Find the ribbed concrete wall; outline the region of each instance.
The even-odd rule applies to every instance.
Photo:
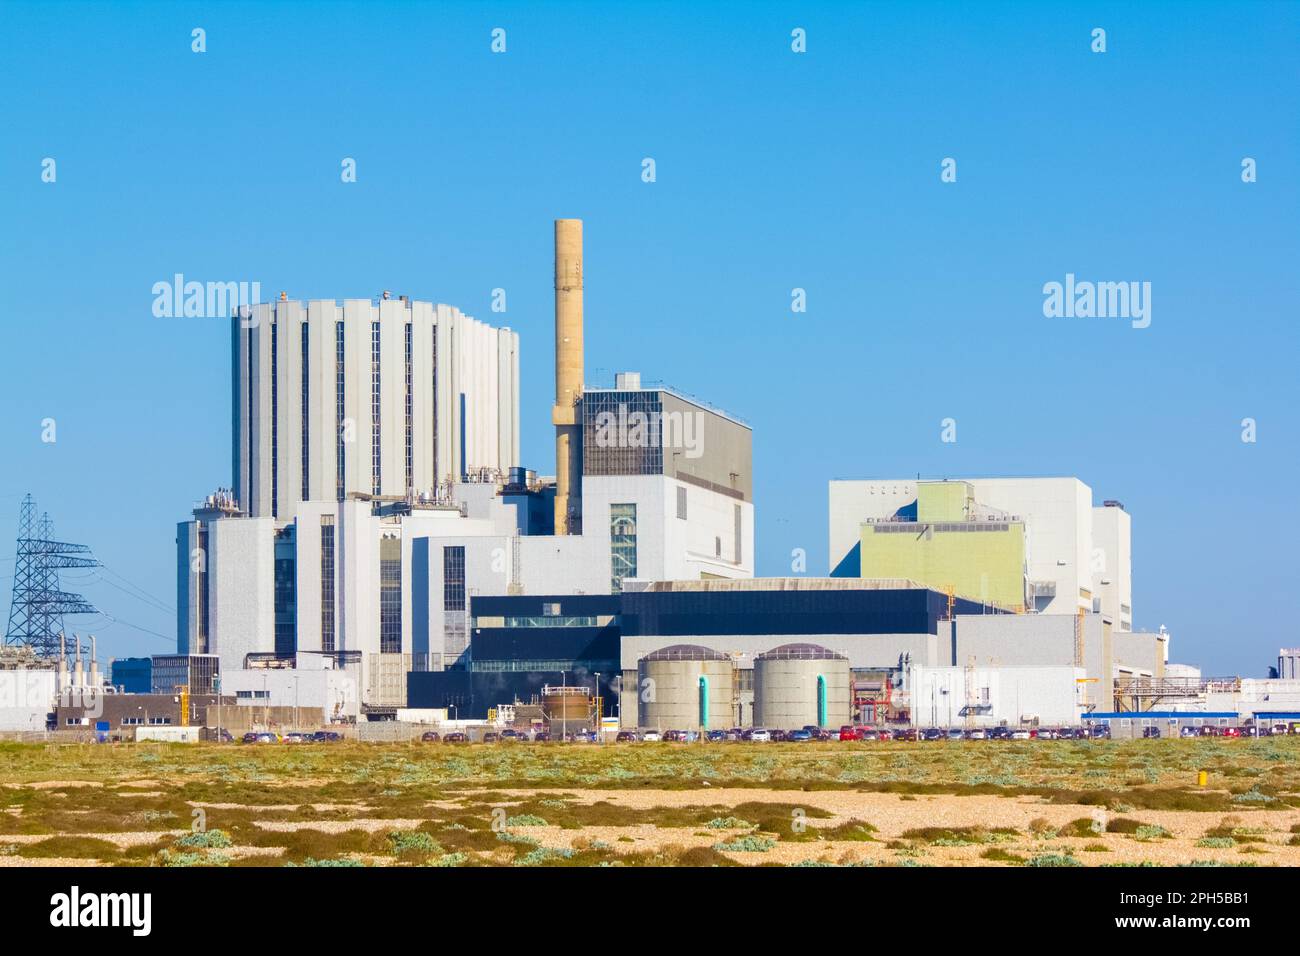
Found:
[[[761,659],[755,661],[754,726],[789,730],[817,724],[826,727],[838,727],[851,722],[850,669],[848,659]],[[826,717],[824,721],[819,721],[818,706],[818,676],[825,678]]]
[[[232,370],[233,482],[240,505],[251,516],[292,520],[299,501],[337,500],[340,450],[343,458],[343,494],[432,495],[440,484],[483,469],[503,471],[519,463],[518,336],[509,330],[492,328],[449,307],[397,300],[282,301],[254,306],[248,319],[232,318]],[[343,326],[342,363],[339,367],[338,324]],[[344,391],[342,415],[337,401],[340,378]],[[410,461],[407,465],[409,397]],[[378,363],[374,346],[378,328]]]
[[[731,726],[733,720],[732,665],[731,660],[675,660],[655,661],[642,659],[638,667],[639,700],[638,707],[640,727],[668,730],[722,729]],[[708,686],[707,718],[702,729],[700,718],[700,678],[707,680]]]

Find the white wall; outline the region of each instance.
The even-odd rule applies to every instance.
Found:
[[[55,670],[15,669],[11,670],[0,670],[0,731],[45,731],[47,715],[54,711],[57,677]]]
[[[978,666],[972,669],[970,688],[975,700],[991,704],[992,712],[977,715],[973,721],[976,727],[1015,726],[1035,718],[1041,726],[1078,725],[1083,703],[1078,678],[1083,676],[1082,670],[1069,666]],[[904,686],[915,726],[964,727],[967,719],[959,714],[969,699],[966,668],[913,666],[905,673]]]
[[[220,656],[222,672],[242,668],[247,653],[268,653],[274,651],[274,522],[271,518],[217,519],[209,524],[208,569],[212,599],[209,609],[211,652]]]
[[[1079,608],[1093,611],[1094,579],[1112,581],[1102,599],[1101,610],[1120,628],[1132,615],[1120,615],[1120,604],[1131,604],[1130,517],[1119,508],[1092,507],[1092,490],[1075,477],[1053,478],[961,478],[971,484],[976,502],[1022,519],[1026,525],[1028,580],[1056,582],[1056,597],[1036,605],[1041,614],[1075,614]],[[916,481],[902,480],[837,480],[829,482],[830,566],[832,572],[859,542],[861,525],[867,518],[884,519],[917,499]],[[1094,519],[1101,525],[1100,535],[1094,531]],[[1098,565],[1107,571],[1093,574]]]

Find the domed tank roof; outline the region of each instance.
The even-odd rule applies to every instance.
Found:
[[[697,645],[685,644],[675,644],[658,649],[646,655],[643,660],[652,661],[673,661],[677,660],[694,661],[725,661],[731,659],[725,654],[716,650]]]
[[[831,650],[822,646],[810,643],[790,643],[776,647],[757,655],[756,660],[808,659],[815,660],[821,659],[834,660],[846,659],[845,655]]]

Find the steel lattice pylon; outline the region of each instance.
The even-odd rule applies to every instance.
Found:
[[[36,503],[28,493],[21,504],[12,600],[4,645],[29,646],[39,657],[52,658],[59,655],[64,614],[95,614],[97,610],[80,595],[61,591],[57,570],[65,568],[86,568],[99,566],[99,562],[90,555],[90,548],[85,545],[60,542],[53,539],[52,523],[47,513],[36,519]]]

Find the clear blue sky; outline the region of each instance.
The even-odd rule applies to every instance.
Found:
[[[31,489],[65,538],[89,543],[114,573],[174,605],[174,529],[204,493],[230,480],[228,331],[225,320],[153,318],[151,285],[180,271],[193,280],[260,280],[265,296],[357,298],[387,290],[451,304],[521,332],[525,463],[552,470],[552,219],[586,220],[587,380],[604,384],[625,367],[706,398],[754,425],[759,574],[787,573],[793,547],[807,549],[810,574],[827,571],[827,479],[853,476],[1076,475],[1133,514],[1135,623],[1174,632],[1174,657],[1219,672],[1262,673],[1281,645],[1300,644],[1296,605],[1300,118],[1297,3],[700,5],[696,4],[9,4],[0,7],[0,315],[0,589],[10,590],[18,499]],[[1083,279],[1152,282],[1152,326],[1138,331],[1121,319],[1045,319],[1041,287],[1070,271]],[[89,575],[66,577],[123,624],[92,623],[107,657],[172,648],[174,617]],[[489,312],[492,288],[507,289],[508,314]],[[1258,183],[1241,183],[1242,157],[1258,160]],[[357,159],[358,183],[340,183],[342,158]],[[791,288],[807,289],[808,312],[791,314]],[[958,182],[940,183],[942,158],[958,160]],[[790,52],[792,28],[807,29],[808,53]],[[940,442],[942,418],[958,420],[958,442]],[[489,52],[492,28],[507,30],[507,53]],[[192,28],[207,29],[207,53],[190,52]],[[1090,52],[1092,28],[1107,29],[1107,53]],[[1258,420],[1258,442],[1240,441],[1242,418]],[[42,158],[57,159],[57,183],[41,183]],[[43,418],[57,419],[57,443],[40,442]],[[642,158],[657,160],[657,183],[641,182]]]

